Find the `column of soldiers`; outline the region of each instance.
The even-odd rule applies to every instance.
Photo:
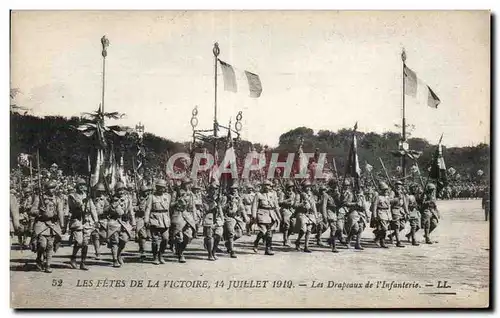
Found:
[[[67,230],[70,244],[73,248],[69,264],[74,269],[88,270],[87,262],[89,245],[93,246],[96,259],[100,259],[105,244],[111,253],[113,267],[122,267],[125,263],[123,253],[130,241],[137,242],[140,262],[151,262],[156,265],[165,264],[165,257],[170,249],[181,264],[186,262],[185,252],[192,241],[202,235],[208,261],[216,261],[223,251],[219,247],[222,241],[230,258],[237,258],[235,241],[244,235],[256,235],[252,250],[258,254],[260,242],[264,244],[264,255],[274,256],[273,241],[276,232],[282,232],[280,245],[309,253],[314,242],[320,248],[328,246],[333,253],[339,253],[339,244],[359,250],[363,250],[361,235],[369,225],[373,229],[375,245],[387,249],[395,240],[395,247],[405,247],[400,236],[405,236],[412,245],[419,245],[416,235],[422,227],[426,244],[432,244],[431,235],[437,226],[440,216],[436,201],[436,186],[430,182],[424,189],[414,184],[410,186],[408,194],[400,181],[391,186],[381,181],[377,189],[354,186],[349,177],[340,182],[333,180],[320,184],[290,180],[286,183],[265,180],[256,186],[249,183],[234,183],[228,187],[220,187],[217,182],[205,185],[186,179],[173,189],[165,180],[157,179],[151,186],[144,184],[137,188],[127,187],[121,182],[116,183],[113,194],[108,185],[99,183],[89,190],[89,181],[79,178],[73,190],[56,194],[57,182],[47,181],[42,190],[35,193],[27,186],[22,197],[11,194],[11,210],[12,224],[21,244],[28,244],[36,254],[36,265],[39,270],[50,272],[53,253],[57,250]],[[298,235],[293,246],[290,238],[294,233]],[[329,231],[326,245],[321,236]],[[410,231],[402,235],[408,222]],[[78,266],[77,259],[80,252],[80,261]],[[149,251],[147,241],[151,242]]]

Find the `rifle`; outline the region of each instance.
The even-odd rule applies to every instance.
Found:
[[[379,156],[379,159],[380,161],[385,174],[390,187],[393,189],[394,189],[394,187],[389,176],[384,164],[381,158]]]
[[[37,159],[38,177],[38,185],[39,191],[38,193],[39,197],[39,201],[43,209],[47,208],[45,206],[45,205],[43,192],[41,178],[41,171],[40,162],[39,147],[37,150]]]

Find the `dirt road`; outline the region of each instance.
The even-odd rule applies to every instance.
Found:
[[[194,240],[188,247],[187,264],[179,264],[170,253],[167,264],[158,266],[137,262],[137,245],[129,242],[124,268],[116,269],[111,267],[109,249],[100,262],[90,258],[90,271],[73,270],[69,268],[68,262],[71,251],[68,246],[60,249],[54,259],[54,272],[49,274],[34,271],[34,253],[15,250],[11,251],[11,306],[16,307],[141,307],[145,308],[246,307],[330,308],[387,307],[487,307],[489,299],[489,222],[485,222],[479,200],[443,201],[438,203],[442,217],[439,225],[432,237],[440,243],[415,247],[380,249],[372,244],[372,232],[368,229],[363,233],[364,251],[347,250],[342,246],[339,254],[332,254],[328,248],[313,247],[313,253],[309,254],[282,247],[280,234],[275,235],[275,256],[265,256],[263,250],[255,255],[251,249],[252,238],[244,237],[236,243],[238,259],[230,259],[226,253],[215,262],[207,262],[201,239]]]

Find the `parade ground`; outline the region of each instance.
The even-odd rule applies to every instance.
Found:
[[[442,216],[438,227],[431,237],[439,243],[430,245],[411,246],[402,235],[406,248],[398,248],[393,245],[388,249],[376,248],[370,228],[363,232],[363,252],[341,246],[338,254],[331,253],[330,248],[312,245],[312,253],[297,252],[294,248],[283,247],[281,232],[273,235],[275,256],[265,256],[262,244],[257,255],[252,250],[253,237],[245,236],[235,243],[238,259],[231,259],[228,254],[220,254],[216,262],[208,262],[201,235],[189,245],[185,254],[188,263],[180,264],[170,252],[166,255],[167,264],[154,266],[150,260],[139,264],[137,243],[128,242],[125,257],[125,265],[121,268],[112,268],[110,250],[103,245],[101,260],[94,260],[93,246],[89,248],[89,271],[70,269],[69,262],[71,248],[66,245],[57,251],[53,263],[53,273],[37,272],[35,268],[35,254],[29,251],[20,251],[14,244],[11,254],[11,306],[24,308],[39,307],[64,307],[91,308],[108,307],[175,308],[210,307],[347,308],[372,307],[382,308],[393,307],[487,307],[489,300],[490,237],[489,222],[485,222],[480,200],[437,201]],[[417,236],[422,243],[422,229]],[[323,235],[325,244],[329,233]],[[219,246],[225,251],[223,243]]]

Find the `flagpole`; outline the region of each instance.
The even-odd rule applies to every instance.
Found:
[[[214,103],[214,137],[217,137],[218,124],[217,119],[217,69],[218,57],[220,53],[220,51],[217,41],[214,45],[213,51],[214,57],[214,97],[215,95]]]
[[[105,64],[107,53],[106,47],[109,45],[106,36],[104,36],[101,38],[102,50],[102,55],[103,59],[102,68],[102,91],[101,110],[103,114],[104,112],[105,106],[104,102],[105,96]]]
[[[404,48],[403,49],[401,54],[402,64],[402,117],[402,146],[404,151],[404,145],[406,142],[406,128],[405,107],[405,76],[404,72],[405,68],[406,54]],[[401,163],[402,167],[403,179],[403,183],[405,182],[406,178],[406,153],[404,152],[402,157],[402,161]]]

